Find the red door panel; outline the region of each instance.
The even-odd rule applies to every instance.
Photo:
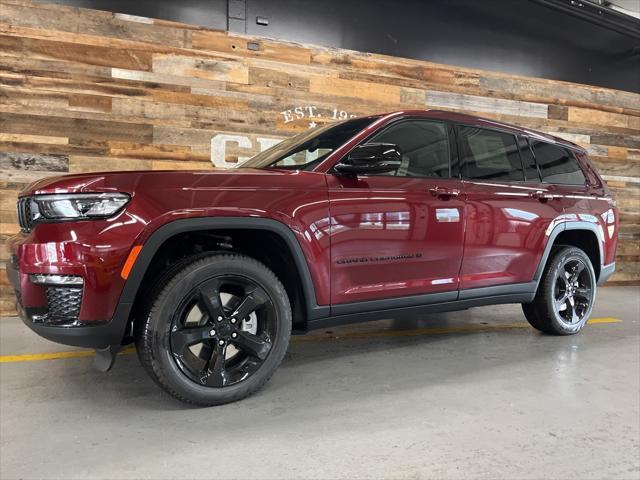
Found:
[[[329,175],[328,179],[331,223],[331,300],[333,305],[351,302],[457,290],[459,269],[463,251],[464,203],[462,196],[448,197],[445,190],[461,191],[460,181],[409,177],[379,176],[352,178]]]
[[[467,222],[464,257],[460,274],[460,289],[467,289],[531,281],[547,241],[548,229],[552,222],[563,213],[563,203],[559,198],[550,199],[537,195],[538,190],[548,195],[548,186],[540,184],[497,183],[469,181],[464,180],[463,184],[467,200],[466,209]]]

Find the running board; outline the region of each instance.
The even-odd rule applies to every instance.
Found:
[[[411,315],[435,313],[462,310],[473,307],[501,304],[520,303],[530,303],[535,298],[535,292],[522,292],[520,293],[514,293],[456,300],[403,307],[386,308],[356,313],[351,313],[340,315],[336,315],[325,318],[309,321],[307,325],[308,330],[312,330],[368,321],[404,317]]]

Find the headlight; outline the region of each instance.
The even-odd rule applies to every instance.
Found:
[[[36,223],[42,221],[56,220],[106,218],[118,212],[130,199],[129,195],[121,193],[88,193],[86,194],[64,194],[38,195],[31,198],[31,221]]]

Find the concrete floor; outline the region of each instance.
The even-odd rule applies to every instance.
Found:
[[[545,337],[526,326],[518,305],[478,308],[403,322],[384,321],[340,328],[295,339],[281,368],[261,392],[239,403],[206,409],[189,408],[164,395],[143,372],[134,354],[121,355],[112,371],[104,375],[92,369],[92,358],[0,363],[0,478],[306,478],[592,478],[640,478],[640,288],[609,287],[601,289],[593,317],[614,317],[623,322],[591,324],[577,337]],[[1,356],[71,350],[40,339],[14,319],[0,319],[0,352]]]

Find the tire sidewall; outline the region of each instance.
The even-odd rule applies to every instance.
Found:
[[[255,391],[268,379],[284,357],[288,345],[291,328],[291,312],[286,292],[275,276],[263,266],[252,259],[234,256],[225,258],[207,258],[200,260],[177,273],[155,301],[148,319],[147,334],[151,336],[151,348],[157,374],[180,396],[186,398],[195,403],[213,404],[226,403],[239,399]],[[258,370],[248,378],[236,384],[218,388],[207,387],[196,383],[190,379],[181,371],[172,355],[170,345],[170,332],[175,311],[185,297],[198,285],[220,274],[242,276],[250,279],[265,290],[273,303],[276,314],[276,333],[270,352]]]
[[[576,248],[566,248],[559,251],[554,260],[547,274],[547,285],[545,297],[546,308],[551,314],[556,328],[563,334],[574,334],[581,330],[586,324],[592,312],[596,296],[596,281],[594,269],[589,258],[583,251]],[[561,270],[569,260],[579,260],[585,264],[590,277],[593,292],[591,301],[583,319],[575,324],[569,324],[564,321],[555,308],[555,300],[554,296],[556,280]]]

